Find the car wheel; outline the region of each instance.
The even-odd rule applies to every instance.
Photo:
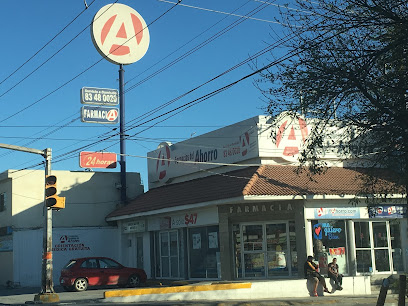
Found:
[[[74,287],[75,291],[79,291],[78,292],[87,290],[88,284],[87,280],[84,278],[77,278],[74,283]]]
[[[128,287],[136,287],[140,285],[140,279],[138,275],[135,274],[130,276],[127,283]]]

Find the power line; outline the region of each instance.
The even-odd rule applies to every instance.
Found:
[[[154,21],[151,23],[149,24],[151,24],[163,16],[173,8],[176,6],[173,6],[173,7],[160,16]],[[261,5],[259,6],[257,7],[259,8],[263,8],[261,7],[265,5]],[[37,101],[31,105],[29,106],[31,106],[36,103],[40,101]],[[64,86],[69,82],[67,82],[62,86]],[[255,13],[254,10],[251,12]],[[62,87],[60,86],[57,90]],[[52,93],[56,91],[55,89]],[[101,60],[97,62],[97,63],[101,61]],[[50,92],[49,96],[51,94]],[[49,134],[50,133],[46,134],[49,135]],[[1,120],[0,122],[2,122]]]
[[[210,37],[186,52],[163,67],[153,73],[135,84],[126,89],[125,93],[129,92],[147,81],[161,73],[182,60],[193,54],[205,46],[228,32],[246,20],[245,18],[239,18]],[[266,4],[263,3],[258,6],[250,11],[247,15],[251,16],[257,13],[265,8]]]
[[[253,20],[260,21],[264,22],[278,24],[283,25],[285,25],[279,22],[263,19],[251,17],[250,16],[242,15],[235,14],[221,11],[217,10],[209,9],[196,6],[188,5],[184,4],[180,4],[180,6],[182,6],[200,10],[216,13],[232,16],[237,17]],[[173,4],[175,4],[175,2],[164,0],[159,0],[157,1]],[[268,2],[263,2],[266,3]]]
[[[53,41],[64,31],[77,19],[85,12],[87,8],[91,6],[95,1],[95,0],[92,1],[92,2],[73,19],[64,27],[52,38],[44,45],[37,51],[27,60],[17,68],[5,78],[0,82],[0,86],[2,84],[17,72],[35,57],[46,47]]]
[[[171,114],[171,115],[164,119],[159,122],[162,122],[179,113],[198,103],[202,102],[207,99],[227,89],[241,81],[260,72],[261,71],[269,68],[279,63],[275,61],[275,62],[265,66],[262,68],[230,84],[211,93],[183,105],[177,108],[148,120],[141,124],[147,124],[145,123],[150,122],[164,116]],[[57,157],[62,161],[63,159],[72,158],[68,156],[76,153],[80,150],[85,148],[90,147],[107,140],[117,135],[117,132],[116,134],[106,137],[95,142],[63,154]],[[285,57],[281,57],[280,62],[287,59],[297,54],[290,54]],[[139,134],[144,131],[142,131],[135,134],[135,135]],[[178,113],[172,113],[176,111]],[[135,126],[129,129],[137,127]],[[299,51],[299,53],[303,51]]]
[[[17,115],[43,100],[67,85],[80,76],[92,68],[99,63],[104,59],[108,57],[108,55],[106,55],[92,65],[87,68],[78,74],[74,77],[55,89],[46,95],[34,102],[27,106],[21,110],[0,121],[0,123],[5,121]],[[147,27],[151,25],[161,18],[177,6],[179,4],[177,4],[172,7],[160,15],[146,26]],[[134,38],[137,34],[146,29],[144,27],[142,30],[135,34],[122,44],[122,45],[126,43],[130,40]],[[85,29],[80,32],[76,37],[78,37],[83,31],[89,27],[89,24]],[[103,14],[113,5],[119,0],[117,0],[113,3],[109,7]],[[57,129],[53,131],[56,131],[60,129]],[[119,48],[120,46],[116,47]],[[58,53],[61,49],[57,52]],[[49,133],[46,134],[49,135]]]

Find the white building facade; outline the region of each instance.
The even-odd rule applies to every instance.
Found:
[[[106,172],[74,171],[52,171],[52,174],[57,176],[57,185],[58,195],[66,198],[65,210],[53,211],[53,283],[57,285],[62,267],[72,258],[91,256],[106,256],[119,260],[119,247],[117,229],[116,225],[106,223],[105,216],[120,205],[120,190],[116,188],[120,183],[120,173]],[[9,281],[22,286],[41,286],[41,271],[43,247],[44,211],[44,194],[45,178],[44,171],[38,170],[9,170],[0,174],[0,271],[0,284],[5,284]],[[144,192],[139,173],[127,173],[127,180],[128,184],[127,192],[128,198],[134,198]]]
[[[128,258],[142,252],[143,258],[149,258],[149,276],[158,279],[219,279],[223,280],[256,279],[303,278],[303,265],[308,255],[313,255],[324,274],[327,270],[327,265],[335,256],[343,274],[353,276],[403,273],[407,271],[407,238],[406,195],[399,191],[369,209],[364,199],[368,194],[362,195],[364,169],[357,160],[347,159],[338,143],[328,142],[318,158],[326,162],[329,167],[323,175],[310,176],[307,171],[297,172],[299,152],[318,121],[299,118],[293,120],[284,114],[274,121],[265,116],[255,117],[176,144],[164,143],[148,154],[149,191],[134,200],[125,208],[119,208],[108,215],[107,220],[118,222],[121,233],[121,257]],[[393,184],[389,177],[378,170],[378,183],[388,185]],[[333,127],[326,130],[335,140],[335,134],[344,132]],[[356,204],[350,200],[357,199],[361,201]]]

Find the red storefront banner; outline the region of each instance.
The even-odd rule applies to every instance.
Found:
[[[116,153],[102,152],[90,152],[82,151],[84,152],[80,152],[80,167],[83,168],[116,168],[117,161],[117,157]]]
[[[345,247],[339,247],[337,248],[329,248],[329,251],[330,255],[344,255],[345,253]]]

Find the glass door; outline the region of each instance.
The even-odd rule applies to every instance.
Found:
[[[354,222],[355,230],[356,255],[357,273],[373,272],[372,263],[372,257],[371,242],[370,233],[369,222]]]
[[[143,261],[144,263],[143,252],[143,237],[141,236],[136,236],[136,250],[137,256],[136,254],[137,262],[136,267],[139,268],[144,268]]]
[[[392,256],[390,241],[390,228],[388,222],[376,222],[371,221],[367,222],[354,222],[355,232],[356,254],[357,273],[379,273],[392,271],[392,263],[390,259]]]
[[[290,263],[288,270],[287,263],[288,245],[287,232],[285,223],[280,223],[278,224],[266,224],[266,245],[267,257],[268,273],[268,277],[279,276],[289,276]]]
[[[242,230],[243,244],[242,242],[243,250],[243,256],[244,270],[243,277],[247,277],[256,278],[260,277],[265,278],[265,258],[264,235],[264,229],[262,224],[255,224],[253,225],[243,225]]]
[[[404,270],[403,265],[403,254],[402,249],[401,238],[400,221],[398,220],[392,220],[394,221],[390,221],[390,234],[391,250],[393,269],[395,271],[400,271],[402,272]]]
[[[160,239],[159,243],[160,257],[160,277],[164,277],[177,278],[179,277],[179,268],[178,264],[179,260],[178,247],[178,235],[177,231],[171,231],[167,232],[161,232],[159,235]]]
[[[286,276],[290,276],[297,273],[293,267],[294,263],[297,266],[296,243],[294,236],[289,239],[290,234],[294,234],[294,226],[290,227],[288,222],[272,223],[265,223],[233,225],[233,243],[234,253],[235,275],[238,278],[269,278]],[[289,228],[293,232],[289,232]]]
[[[386,272],[391,271],[390,262],[390,257],[388,240],[387,223],[385,222],[372,222],[373,239],[374,245],[375,272]]]

